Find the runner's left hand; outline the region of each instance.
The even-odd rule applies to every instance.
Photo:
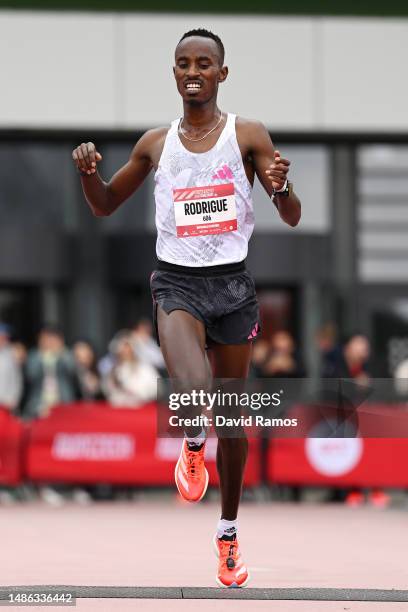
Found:
[[[272,186],[275,190],[281,189],[284,185],[287,178],[288,170],[289,172],[290,161],[284,158],[282,158],[279,151],[275,149],[274,154],[274,162],[270,164],[269,169],[265,171],[269,179],[271,180]]]

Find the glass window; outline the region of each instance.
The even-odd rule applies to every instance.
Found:
[[[367,282],[399,282],[408,280],[408,243],[407,239],[408,217],[408,180],[407,176],[408,154],[408,146],[379,144],[359,146],[357,152],[357,165],[358,169],[357,182],[358,215],[357,236],[358,258],[358,270],[360,278]]]
[[[0,145],[0,224],[37,225],[48,225],[70,229],[76,226],[78,201],[77,192],[77,184],[78,180],[73,167],[71,155],[72,149],[67,143],[2,143]]]
[[[290,174],[290,180],[294,183],[295,189],[302,202],[302,219],[295,232],[326,234],[331,228],[330,211],[331,202],[330,197],[329,154],[329,148],[319,145],[279,145],[279,149],[282,155],[291,161]],[[253,194],[256,220],[255,231],[260,232],[281,231],[294,231],[282,222],[273,203],[269,201],[266,193],[256,178]]]

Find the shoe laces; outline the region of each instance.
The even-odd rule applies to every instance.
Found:
[[[203,454],[202,450],[198,451],[192,451],[187,448],[186,454],[187,458],[187,472],[189,477],[193,480],[198,480],[200,477],[200,473],[203,461]]]
[[[219,539],[220,547],[220,554],[221,562],[226,564],[227,568],[231,570],[235,567],[235,563],[238,552],[238,543],[236,539],[232,540],[225,540]]]

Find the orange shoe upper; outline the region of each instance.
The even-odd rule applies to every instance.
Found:
[[[191,451],[188,447],[187,441],[184,439],[180,457],[175,470],[175,476],[177,487],[182,497],[188,501],[199,501],[204,495],[208,485],[208,474],[204,464],[204,453],[205,443],[199,451]]]
[[[237,539],[233,540],[223,540],[216,537],[215,539],[219,554],[219,563],[217,577],[217,581],[225,586],[242,586],[248,581],[249,575],[241,555]]]

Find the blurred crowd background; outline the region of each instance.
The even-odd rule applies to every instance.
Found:
[[[50,409],[57,404],[74,402],[78,400],[105,400],[113,406],[136,408],[157,398],[157,380],[165,371],[161,351],[153,337],[151,324],[148,319],[140,319],[132,329],[124,329],[117,332],[110,342],[105,354],[98,356],[89,340],[80,339],[68,347],[62,330],[52,325],[45,326],[39,331],[37,344],[30,349],[21,341],[13,340],[10,327],[6,324],[0,322],[0,405],[8,408],[25,419],[41,418],[49,415]]]
[[[113,406],[128,407],[135,409],[157,398],[157,380],[168,375],[150,318],[141,318],[131,328],[119,330],[110,341],[105,351],[98,353],[91,342],[83,337],[69,344],[63,330],[55,325],[45,325],[39,330],[36,344],[30,347],[14,335],[10,325],[0,321],[0,405],[27,420],[48,416],[52,407],[58,404],[79,401],[104,400]],[[313,346],[319,363],[318,378],[340,378],[353,379],[357,384],[368,385],[376,378],[388,378],[388,372],[373,373],[375,369],[369,338],[358,331],[345,338],[340,338],[335,323],[327,323],[317,331]],[[279,329],[266,338],[264,333],[253,344],[250,378],[308,378],[312,376],[305,366],[296,340],[288,330]],[[408,391],[408,358],[395,363],[393,375],[395,382],[390,388],[395,390],[395,398],[405,401]]]
[[[52,407],[58,404],[79,401],[106,400],[110,405],[135,409],[157,398],[157,379],[167,374],[161,351],[154,336],[151,320],[142,318],[132,328],[119,330],[112,338],[105,352],[98,354],[88,339],[78,339],[71,346],[67,343],[63,330],[53,325],[46,325],[39,330],[36,346],[28,347],[20,339],[14,338],[11,327],[5,323],[0,322],[0,405],[25,419],[41,418],[48,416]],[[357,332],[342,342],[338,340],[335,324],[327,324],[319,331],[315,341],[315,348],[320,362],[320,377],[354,379],[359,383],[367,383],[371,380],[370,360],[371,352],[369,338]],[[250,378],[304,378],[309,375],[302,362],[298,346],[288,330],[278,330],[268,338],[263,337],[254,342]],[[395,378],[400,379],[401,395],[407,395],[404,383],[408,363],[405,359],[396,367]]]
[[[48,417],[54,406],[66,403],[75,412],[83,402],[101,401],[113,410],[117,407],[135,410],[157,400],[158,379],[167,374],[161,352],[154,336],[151,321],[143,317],[130,328],[119,330],[110,341],[106,351],[98,354],[87,339],[78,339],[71,346],[67,344],[63,331],[54,325],[43,326],[39,331],[36,345],[29,348],[19,339],[14,338],[11,327],[5,323],[0,323],[0,405],[26,421]],[[340,342],[335,324],[328,323],[318,330],[314,346],[320,366],[319,378],[342,378],[353,379],[360,385],[369,386],[373,380],[370,364],[371,351],[369,338],[358,332]],[[276,330],[269,338],[263,337],[254,342],[250,378],[303,378],[308,376],[295,340],[288,330]],[[39,497],[56,507],[71,499],[85,504],[97,499],[130,499],[134,491],[133,487],[113,487],[107,482],[100,486],[52,486],[48,484],[38,487],[23,486],[23,493],[0,486],[0,503],[13,503],[18,500],[31,500]],[[344,502],[351,506],[358,506],[369,500],[375,507],[388,507],[392,498],[381,488],[371,488],[365,492],[352,488],[344,489],[326,487],[326,501]],[[402,401],[406,401],[407,389],[406,373],[408,361],[404,360],[395,369],[395,388]],[[289,499],[302,500],[302,486],[289,486]]]

